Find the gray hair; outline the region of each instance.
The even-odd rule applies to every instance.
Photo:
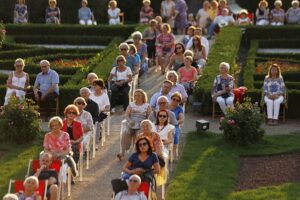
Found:
[[[82,87],[80,90],[80,94],[83,92],[88,92],[90,95],[91,93],[90,89],[86,87]]]
[[[126,43],[124,42],[119,45],[119,49],[123,48],[121,47],[126,47],[129,51],[129,45]]]
[[[97,79],[98,79],[98,75],[95,73],[92,72],[88,74],[87,77],[88,78],[89,77],[93,77]]]
[[[36,185],[36,188],[40,187],[39,186],[39,181],[37,177],[35,176],[30,176],[28,177],[27,177],[23,183],[24,186],[24,188],[26,184],[30,181],[34,181]]]
[[[143,36],[141,32],[140,31],[137,31],[133,32],[131,36],[134,37],[140,37],[138,38],[143,39]]]
[[[174,70],[170,70],[172,71],[168,71],[166,75],[166,79],[168,80],[168,76],[170,75],[174,75],[176,78],[176,82],[177,82],[179,77],[178,76],[177,72]]]
[[[50,66],[50,62],[47,60],[41,60],[40,63],[40,65],[45,64],[47,64],[47,66]]]
[[[3,198],[3,200],[18,200],[18,196],[15,194],[10,193],[6,194]]]
[[[51,130],[51,124],[54,122],[58,122],[59,123],[61,127],[63,127],[63,123],[62,119],[58,116],[55,116],[51,118],[48,123],[48,126]]]
[[[222,65],[223,66],[227,68],[227,71],[229,71],[230,67],[229,63],[225,62],[221,62],[223,63],[220,63],[219,67],[220,69]]]
[[[157,99],[157,103],[161,100],[163,99],[166,100],[167,103],[169,103],[169,101],[167,97],[165,96],[161,96]]]
[[[136,174],[134,174],[130,176],[129,180],[133,179],[131,178],[136,178],[137,179],[139,184],[141,183],[141,178]]]

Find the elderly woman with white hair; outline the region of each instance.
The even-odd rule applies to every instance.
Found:
[[[137,52],[139,55],[141,59],[140,74],[141,76],[144,72],[145,74],[148,70],[148,58],[147,45],[142,41],[143,37],[142,33],[138,31],[137,31],[133,33],[132,32],[132,36],[134,43],[133,43],[137,50]]]
[[[220,73],[215,79],[213,85],[212,92],[212,97],[214,102],[217,101],[223,113],[226,114],[226,111],[227,107],[234,107],[234,93],[233,95],[234,78],[230,75],[228,74],[230,67],[229,63],[224,62],[220,63],[219,68]]]
[[[15,66],[15,71],[12,71],[9,75],[7,82],[7,90],[6,92],[4,105],[7,105],[11,96],[15,96],[19,99],[21,100],[25,98],[27,88],[29,85],[29,75],[25,72],[23,71],[25,66],[25,63],[23,59],[19,58],[15,60],[14,68]]]
[[[120,24],[120,15],[121,11],[117,6],[117,1],[113,0],[110,0],[108,6],[109,8],[107,12],[108,13],[109,25],[113,25]]]
[[[114,200],[147,200],[147,198],[143,192],[141,192],[138,190],[141,184],[141,179],[138,174],[132,174],[128,180],[127,185],[128,185],[128,189],[120,192],[116,195]]]
[[[49,0],[49,7],[46,8],[45,17],[47,25],[48,24],[60,24],[60,10],[58,6],[57,8],[57,4],[56,0]]]
[[[271,10],[270,15],[270,24],[274,26],[279,26],[284,25],[285,16],[285,12],[284,11],[281,7],[282,7],[282,1],[280,0],[276,0],[274,3],[275,8]]]
[[[153,19],[154,11],[153,13],[153,8],[150,6],[151,2],[150,0],[143,0],[143,7],[141,9],[139,15],[140,13],[140,23],[143,24],[148,24],[151,19]]]
[[[2,200],[19,200],[17,195],[12,193],[9,193],[5,195]]]
[[[92,72],[88,74],[87,77],[87,81],[89,85],[89,86],[86,87],[89,88],[91,92],[94,92],[94,88],[93,81],[99,79],[97,74]]]
[[[182,98],[182,103],[186,102],[186,101],[188,97],[188,96],[184,87],[184,86],[178,83],[178,78],[179,78],[177,73],[175,72],[177,71],[170,70],[172,71],[168,71],[166,75],[166,79],[172,82],[173,84],[173,85],[170,92],[168,93],[172,94],[176,92],[179,92],[181,94]]]
[[[299,1],[297,0],[293,0],[291,3],[292,7],[289,8],[286,13],[287,24],[300,24],[300,14]]]
[[[39,185],[39,181],[37,177],[35,176],[30,176],[26,178],[23,184],[24,186],[24,191],[19,191],[17,194],[19,200],[40,200],[43,198],[35,191],[38,189]]]

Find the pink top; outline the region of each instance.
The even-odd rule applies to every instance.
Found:
[[[175,38],[173,34],[171,33],[167,33],[169,34],[161,34],[157,37],[156,41],[158,44],[162,44],[163,46],[167,44],[172,42],[173,41],[174,43]],[[170,51],[174,49],[171,49],[174,47],[175,43],[171,45],[173,46],[171,47],[169,47],[169,49]]]
[[[68,133],[61,131],[61,133],[59,137],[55,137],[51,132],[46,134],[44,138],[44,144],[43,142],[44,149],[49,150],[52,152],[59,153],[66,150],[67,149],[71,149],[71,147],[69,135]]]
[[[188,70],[187,71],[185,67],[181,67],[180,69],[179,67],[178,73],[180,74],[181,80],[178,80],[183,83],[187,82],[191,82],[194,78],[195,74],[196,76],[198,72],[197,72],[196,68],[192,67]]]

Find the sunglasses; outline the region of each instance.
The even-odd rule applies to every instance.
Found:
[[[149,145],[146,143],[148,142],[142,142],[144,143],[139,143],[138,146],[140,147]]]
[[[76,102],[77,105],[85,105],[85,103],[83,102]]]
[[[123,51],[127,51],[129,50],[125,48],[123,48],[119,50]]]
[[[124,60],[117,60],[117,62],[124,62]]]
[[[67,114],[77,115],[77,113],[75,112],[68,112]]]
[[[162,118],[167,118],[167,116],[165,115],[160,115],[157,117]]]
[[[180,100],[175,98],[172,98],[173,101],[180,102]]]
[[[137,183],[138,181],[139,180],[131,179],[130,178],[129,182]]]

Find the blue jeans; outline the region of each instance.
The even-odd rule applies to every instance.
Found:
[[[219,25],[216,23],[211,23],[208,29],[208,36],[210,36],[214,35],[214,32],[215,28]]]

